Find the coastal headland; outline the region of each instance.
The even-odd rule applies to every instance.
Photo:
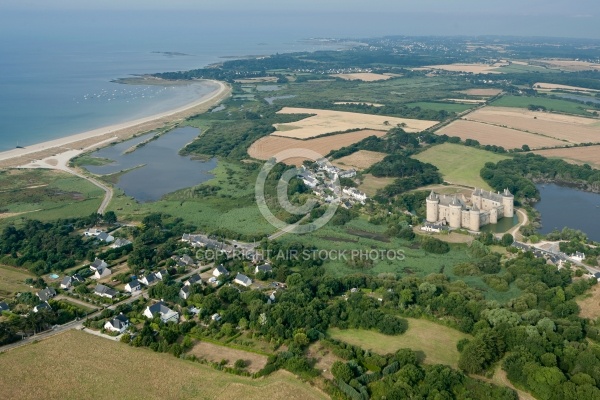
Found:
[[[65,137],[3,152],[0,153],[0,168],[10,168],[27,166],[32,163],[52,157],[65,162],[84,151],[94,150],[113,142],[125,140],[139,133],[161,128],[166,125],[206,111],[231,95],[231,88],[223,82],[211,80],[203,80],[203,82],[214,86],[214,91],[184,106],[154,115],[104,127]],[[50,163],[46,168],[53,168]],[[65,154],[68,158],[65,161]]]

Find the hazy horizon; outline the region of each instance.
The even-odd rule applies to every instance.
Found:
[[[381,0],[373,0],[369,2],[330,0],[324,3],[313,0],[287,2],[283,4],[267,0],[258,0],[251,3],[231,0],[213,4],[198,3],[190,0],[174,0],[167,5],[162,2],[134,0],[125,3],[113,0],[104,1],[100,4],[70,0],[60,0],[49,3],[39,1],[5,0],[0,5],[0,32],[4,35],[35,35],[40,32],[51,33],[69,31],[86,37],[85,29],[100,29],[108,27],[126,32],[130,27],[153,28],[149,35],[153,39],[164,29],[177,29],[183,35],[194,35],[193,26],[183,27],[179,25],[208,24],[215,27],[217,34],[242,35],[249,30],[256,31],[269,35],[345,37],[371,37],[392,35],[423,36],[480,36],[485,35],[555,37],[600,39],[600,29],[596,22],[600,12],[600,3],[590,0],[581,0],[574,4],[562,1],[514,0],[484,2],[472,0],[441,1],[433,0],[414,2],[401,1],[390,4]]]

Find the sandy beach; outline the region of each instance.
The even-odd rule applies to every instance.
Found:
[[[21,148],[0,152],[0,168],[6,168],[22,166],[35,161],[68,152],[74,156],[85,149],[86,151],[105,146],[113,142],[127,139],[139,133],[150,131],[199,113],[205,112],[214,105],[229,97],[231,90],[229,86],[220,81],[206,80],[215,86],[214,91],[184,106],[171,110],[150,116],[118,124],[112,125],[57,139]]]

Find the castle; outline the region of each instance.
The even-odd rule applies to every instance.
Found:
[[[487,192],[479,189],[475,189],[472,194],[469,205],[463,195],[461,200],[458,196],[439,195],[433,192],[426,198],[427,214],[426,220],[430,223],[442,222],[442,224],[447,224],[452,228],[465,228],[472,231],[478,232],[482,226],[489,224],[496,224],[499,218],[512,218],[514,215],[514,197],[507,188],[501,193]]]

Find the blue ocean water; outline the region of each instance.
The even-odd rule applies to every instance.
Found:
[[[301,41],[309,33],[296,31],[274,34],[272,25],[257,24],[248,15],[199,14],[195,15],[159,13],[121,13],[114,15],[108,12],[20,12],[0,13],[0,151],[12,149],[17,145],[24,146],[146,116],[178,107],[196,99],[208,89],[199,85],[165,87],[124,85],[110,82],[112,80],[137,74],[194,69],[224,60],[226,56],[261,55],[283,52],[329,48],[327,44]]]

